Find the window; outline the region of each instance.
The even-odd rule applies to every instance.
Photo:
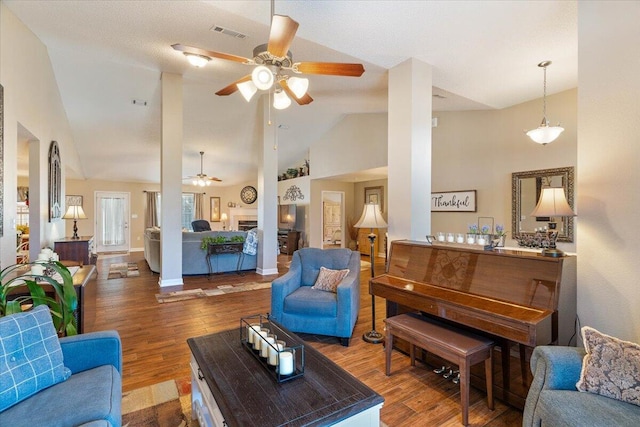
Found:
[[[194,215],[195,211],[195,193],[182,193],[181,210],[181,224],[182,228],[191,231],[193,231],[191,224],[195,219]],[[157,196],[157,223],[161,225],[161,195],[158,191]]]

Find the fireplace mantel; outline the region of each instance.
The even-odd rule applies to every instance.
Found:
[[[245,220],[250,220],[257,221],[258,217],[257,212],[257,208],[229,208],[229,226],[231,230],[238,230],[238,221]]]

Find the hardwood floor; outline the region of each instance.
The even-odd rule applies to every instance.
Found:
[[[158,276],[150,271],[141,252],[120,256],[100,256],[98,260],[97,298],[95,330],[116,329],[121,336],[123,348],[123,390],[127,391],[171,379],[189,376],[189,350],[186,342],[187,338],[239,327],[239,319],[244,316],[270,312],[270,289],[265,289],[162,304],[157,302],[155,294],[179,289],[159,289]],[[389,426],[461,426],[459,387],[431,371],[434,367],[419,363],[411,367],[407,356],[395,351],[392,360],[392,375],[387,377],[385,373],[384,346],[365,343],[360,337],[371,328],[371,297],[368,291],[369,268],[361,273],[361,308],[350,346],[344,348],[335,337],[303,336],[307,342],[383,396],[385,400],[381,413],[381,420]],[[471,387],[469,420],[471,426],[522,426],[522,413],[496,399],[495,411],[487,410],[485,393]],[[271,280],[278,276],[262,276],[249,272],[242,276],[232,273],[211,276],[209,281],[206,276],[185,276],[183,289],[210,288],[225,284]],[[117,262],[137,262],[141,276],[122,279],[107,279],[109,264]],[[376,297],[376,310],[377,330],[382,332],[385,313],[385,301]],[[278,260],[280,273],[286,271],[285,263],[290,260],[291,256],[281,255]],[[384,271],[384,259],[380,258],[376,260],[376,272]]]

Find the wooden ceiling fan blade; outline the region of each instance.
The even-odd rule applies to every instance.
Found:
[[[245,82],[251,80],[251,75],[246,75],[240,79],[230,84],[224,88],[216,92],[216,95],[221,96],[226,96],[230,95],[234,93],[238,90],[237,84]]]
[[[268,50],[273,56],[281,58],[286,56],[288,51],[297,31],[299,24],[288,16],[280,15],[274,15],[272,20],[268,46]]]
[[[365,72],[363,64],[318,62],[300,62],[294,64],[292,68],[298,72],[306,74],[314,74],[329,75],[344,76],[359,77]]]
[[[187,46],[180,44],[175,44],[171,46],[175,50],[180,51],[185,53],[189,53],[213,58],[223,59],[243,63],[254,63],[251,59],[235,55],[203,49],[196,47]]]
[[[285,81],[284,79],[279,81],[279,83],[282,88],[287,94],[290,98],[294,100],[300,105],[306,105],[312,102],[313,102],[313,98],[306,93],[300,98],[297,98],[296,96],[288,85],[286,79]]]

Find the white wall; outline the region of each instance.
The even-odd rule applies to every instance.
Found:
[[[545,146],[534,143],[524,134],[523,129],[530,129],[538,126],[542,115],[542,100],[538,99],[501,110],[485,111],[435,112],[433,116],[438,117],[438,126],[432,129],[433,143],[432,192],[467,190],[477,190],[477,212],[432,212],[432,233],[442,232],[465,233],[469,224],[477,223],[478,217],[493,217],[496,224],[502,224],[511,238],[511,173],[515,172],[571,166],[577,166],[577,88],[556,94],[547,97],[547,116],[554,124],[560,121],[565,130],[557,140]],[[575,252],[575,238],[573,243],[558,242],[558,247],[564,251]],[[511,246],[517,246],[517,242],[510,239],[507,244]],[[579,207],[575,206],[580,217]]]
[[[4,88],[4,234],[0,241],[0,253],[2,267],[15,263],[15,228],[13,224],[16,209],[17,165],[17,145],[19,124],[31,134],[31,140],[38,141],[36,155],[40,166],[39,191],[29,192],[37,199],[30,198],[30,207],[40,212],[39,230],[37,234],[36,224],[31,223],[32,234],[35,238],[39,233],[39,246],[53,246],[53,241],[65,235],[66,222],[62,219],[49,224],[47,213],[47,161],[49,145],[52,140],[57,141],[60,149],[64,178],[66,166],[81,170],[64,109],[62,103],[46,48],[30,30],[20,22],[4,4],[0,3],[0,83]],[[30,157],[30,162],[37,162],[34,158]]]
[[[640,64],[639,56],[640,36],[640,2],[593,2],[578,2],[579,67],[578,126],[578,159],[577,190],[579,210],[578,273],[578,314],[582,323],[623,339],[640,342],[640,228],[637,224],[640,210]]]
[[[387,166],[387,113],[377,114],[358,114],[348,115],[310,147],[310,175],[312,179],[324,178],[352,172]]]

